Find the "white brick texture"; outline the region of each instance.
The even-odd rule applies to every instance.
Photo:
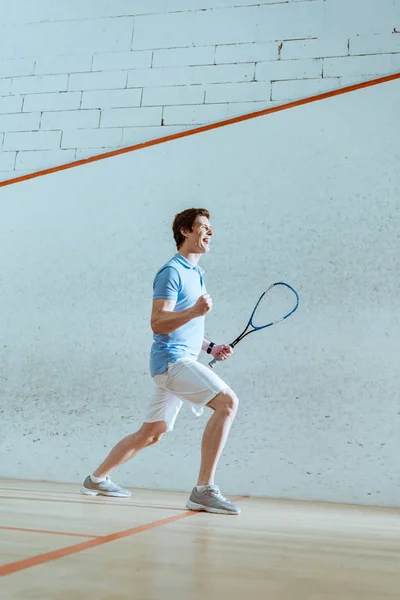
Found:
[[[0,139],[3,164],[2,179],[16,168],[18,174],[70,161],[72,155],[87,156],[131,144],[139,143],[197,126],[264,109],[282,103],[399,71],[400,65],[400,29],[400,0],[237,0],[154,0],[150,2],[122,0],[94,0],[63,2],[22,2],[9,2],[1,16],[0,35]]]
[[[0,115],[0,132],[17,132],[24,131],[35,130],[39,129],[40,117],[40,113],[33,113],[25,114],[20,113],[16,114],[6,114]]]
[[[266,100],[262,102],[254,102],[206,105],[194,106],[172,107],[168,107],[164,109],[164,125],[187,126],[199,126],[250,113],[266,109],[276,104]]]
[[[162,107],[153,107],[151,108],[125,108],[105,110],[102,112],[101,123],[101,127],[114,127],[137,126],[142,126],[161,125],[162,113]]]
[[[151,67],[152,57],[152,51],[130,51],[127,52],[99,53],[94,55],[92,71],[126,70]]]
[[[208,8],[214,10],[223,8],[242,7],[258,5],[261,6],[271,4],[276,4],[280,2],[288,2],[288,0],[235,0],[233,3],[232,0],[191,0],[190,5],[190,10],[195,11],[202,11]],[[188,9],[188,4],[187,0],[169,0],[168,5],[168,9],[172,12],[176,11],[180,12]],[[155,11],[148,11],[148,13],[153,12],[162,12],[162,10]]]
[[[83,91],[81,108],[114,108],[127,107],[140,106],[142,94],[142,89],[125,89],[123,90]]]
[[[348,39],[344,37],[336,37],[329,39],[329,38],[305,40],[298,40],[286,41],[282,43],[282,48],[280,53],[280,57],[282,60],[291,59],[296,59],[335,57],[346,56],[348,53]]]
[[[370,36],[364,35],[352,37],[350,40],[350,55],[362,55],[388,53],[400,53],[400,33],[391,33],[389,34],[379,35],[379,34]],[[400,21],[400,13],[399,15],[399,23]]]
[[[400,69],[400,54],[391,54],[389,55],[357,56],[353,56],[342,58],[338,58],[324,59],[324,76],[329,77],[351,76],[355,78],[355,83],[357,76],[363,75],[383,75],[396,72]]]
[[[57,93],[33,94],[24,96],[23,112],[42,111],[50,111],[71,110],[80,108],[81,96],[81,92],[61,92]]]
[[[179,126],[159,126],[155,127],[143,127],[125,128],[123,129],[122,144],[124,146],[134,145],[176,134],[190,128]]]
[[[207,47],[170,49],[166,50],[155,50],[153,57],[153,67],[193,66],[202,65],[210,65],[214,64],[215,53],[215,49],[212,45]]]
[[[359,34],[391,33],[396,24],[399,25],[399,7],[398,0],[352,0],[349,4],[349,0],[329,0],[324,3],[324,8],[326,28],[330,33],[331,36],[340,36],[350,37]]]
[[[30,94],[48,92],[59,92],[67,90],[68,74],[62,75],[35,76],[23,77],[18,77],[12,80],[12,85],[11,89],[13,94]]]
[[[216,46],[216,64],[233,63],[244,63],[277,60],[278,58],[278,42],[270,42],[263,44],[252,43],[248,44],[236,44],[220,46]]]
[[[168,0],[167,4],[165,0],[154,0],[150,2],[127,0],[115,0],[111,2],[107,0],[86,0],[82,2],[72,1],[68,3],[42,1],[41,2],[27,3],[24,7],[24,22],[34,23],[49,20],[54,22],[68,20],[91,19],[95,13],[97,18],[111,17],[130,16],[159,13],[164,14],[166,10],[166,4],[169,11],[201,10],[208,8],[228,8],[234,5],[246,6],[255,4],[255,0],[239,0],[234,3],[230,0],[191,0],[188,8],[188,0]],[[21,22],[20,2],[10,3],[1,21],[5,23],[17,23]],[[265,5],[280,2],[285,2],[289,0],[259,0],[256,4]]]
[[[24,3],[23,20],[21,16],[21,2],[10,2],[2,18],[2,22],[10,24],[23,22],[28,23],[33,23],[47,21],[53,22],[70,20],[91,19],[95,15],[97,19],[108,17],[116,17],[165,12],[165,0],[151,0],[151,3],[139,1],[125,0],[115,0],[111,2],[108,0],[99,0],[71,1],[67,3],[61,2],[50,2],[47,0],[38,0]],[[176,0],[172,4],[171,10],[175,9]]]
[[[0,113],[17,113],[21,112],[22,104],[23,100],[23,96],[17,95],[19,96],[13,96],[9,95],[11,96],[6,96],[0,97]]]
[[[11,79],[0,79],[0,96],[10,94],[12,81]]]
[[[317,78],[322,76],[322,60],[318,59],[306,59],[304,60],[296,60],[274,61],[258,63],[256,67],[256,73],[255,77],[256,81],[276,81],[283,80],[304,79]]]
[[[72,54],[65,56],[49,56],[41,57],[36,60],[35,74],[55,74],[68,73],[66,74],[90,71],[92,62],[92,55],[88,54],[84,55],[80,54],[76,55]]]
[[[3,146],[4,150],[43,150],[59,148],[60,147],[61,131],[53,131],[51,132],[26,132],[6,134]]]
[[[4,152],[0,152],[0,172],[6,172],[11,171],[15,168],[14,167],[16,156],[16,152],[6,152],[2,151]]]
[[[54,166],[71,162],[75,159],[75,150],[54,150],[52,151],[22,151],[18,152],[15,167],[16,171],[22,171],[26,172],[40,170],[50,168]]]
[[[213,105],[185,106],[175,107],[165,107],[163,119],[165,125],[199,125],[206,124],[225,119],[227,116],[227,104],[215,104]]]
[[[71,91],[118,89],[122,89],[126,87],[127,73],[124,71],[105,71],[101,72],[76,74],[71,74],[69,77],[68,90]]]
[[[236,81],[248,81],[254,78],[254,64],[245,64],[243,65],[230,65],[208,66],[186,67],[173,67],[130,71],[128,78],[128,87],[153,87],[196,84],[213,83],[220,83]]]
[[[84,129],[95,128],[99,126],[100,116],[100,110],[71,110],[69,111],[58,111],[44,112],[42,116],[40,128],[44,130],[56,130],[79,129]]]
[[[263,83],[252,82],[248,83],[228,84],[211,85],[206,88],[205,102],[210,103],[243,102],[266,101],[270,99],[271,87],[271,83]]]
[[[72,47],[74,53],[121,51],[130,49],[133,29],[134,18],[125,18],[104,19],[92,18],[78,22],[73,21],[57,22],[29,23],[1,28],[0,37],[0,56],[7,58],[29,58],[39,56],[69,55]],[[96,14],[95,7],[92,14]]]
[[[353,77],[341,77],[337,79],[339,79],[341,87],[354,86],[355,82]],[[369,75],[366,75],[362,76],[358,76],[357,81],[357,83],[360,83],[371,80],[371,76]]]
[[[78,130],[77,131],[71,130],[63,132],[61,146],[62,149],[85,148],[119,147],[122,135],[122,128],[116,128],[114,129],[100,129]]]
[[[260,102],[255,102],[231,103],[227,105],[226,114],[226,118],[238,117],[239,116],[249,114],[270,108],[281,103],[277,102],[272,102],[267,100]]]
[[[34,74],[35,63],[33,60],[23,59],[6,59],[4,60],[0,60],[0,77],[7,77],[28,76]]]
[[[314,95],[340,87],[340,80],[337,78],[325,79],[301,80],[275,82],[272,85],[272,100],[277,101],[287,101],[294,100]]]
[[[192,85],[190,86],[177,86],[157,88],[148,88],[143,91],[142,106],[184,105],[195,104],[200,104],[203,102],[205,93],[204,86],[198,85]]]
[[[197,46],[260,42],[297,38],[316,37],[322,34],[324,30],[324,2],[306,2],[288,3],[254,6],[246,8],[233,7],[222,12],[217,10],[209,11],[172,13],[164,15],[141,16],[136,18],[133,45],[133,49],[142,49],[173,48],[185,46]]]

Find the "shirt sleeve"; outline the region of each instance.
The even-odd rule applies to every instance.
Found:
[[[176,301],[178,298],[178,294],[180,287],[180,277],[178,271],[172,267],[166,267],[155,276],[153,287],[153,299],[172,299]]]

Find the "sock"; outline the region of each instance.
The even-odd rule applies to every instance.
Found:
[[[200,486],[198,485],[196,489],[200,493],[204,492],[210,485],[213,485],[211,484],[207,485],[200,485]]]
[[[96,477],[92,475],[90,475],[90,479],[91,479],[93,483],[98,483],[102,482],[106,480],[106,477]]]

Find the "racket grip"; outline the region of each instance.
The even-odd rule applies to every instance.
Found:
[[[208,363],[209,367],[212,369],[214,369],[215,366],[218,361],[218,359],[217,358],[213,358],[213,360]]]
[[[211,369],[214,369],[215,365],[221,360],[217,357],[214,357],[208,364]],[[234,346],[233,344],[229,344],[233,350]]]

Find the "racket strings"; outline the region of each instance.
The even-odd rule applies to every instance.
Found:
[[[254,328],[263,327],[271,323],[276,323],[282,320],[293,310],[296,301],[293,292],[285,286],[281,285],[275,285],[264,293],[252,317],[251,323]]]
[[[281,282],[274,283],[263,293],[258,301],[247,325],[243,331],[230,345],[233,347],[244,338],[250,334],[258,330],[282,321],[295,312],[299,304],[299,297],[297,292],[288,284]],[[215,358],[208,364],[213,369],[219,359]]]

